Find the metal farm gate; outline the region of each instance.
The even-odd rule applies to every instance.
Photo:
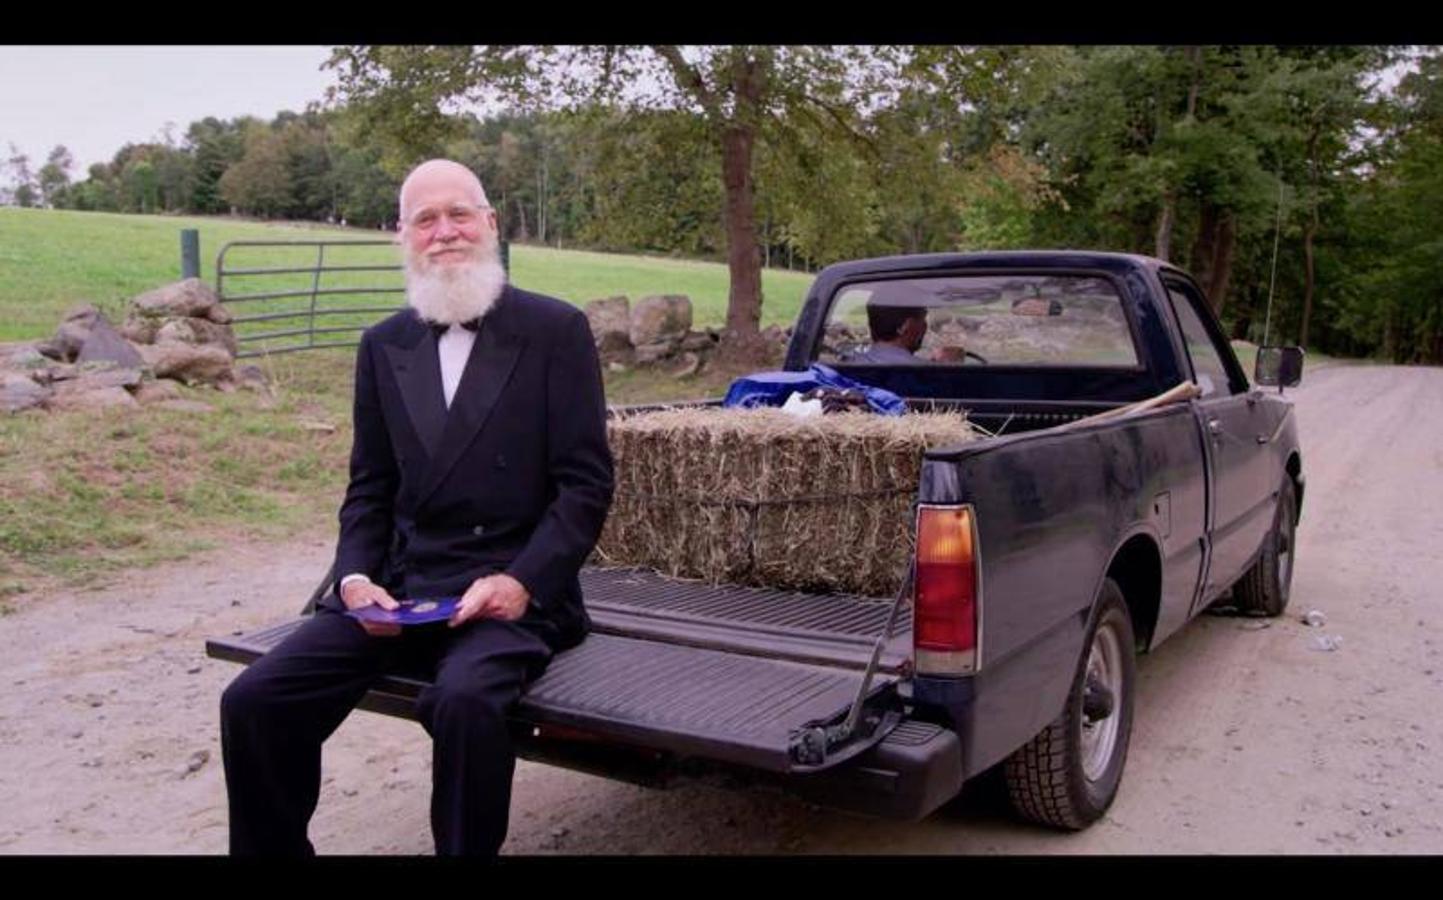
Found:
[[[324,348],[357,346],[360,332],[404,305],[403,266],[395,259],[398,251],[393,240],[365,240],[233,241],[225,243],[217,255],[215,289],[221,301],[231,313],[240,358]],[[230,258],[233,250],[242,256],[255,256],[262,247],[273,252],[259,254],[280,265],[235,264]],[[509,244],[500,243],[500,261],[509,271]]]

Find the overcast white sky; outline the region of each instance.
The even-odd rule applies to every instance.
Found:
[[[247,114],[269,119],[282,110],[302,111],[308,102],[322,99],[326,88],[335,82],[334,73],[319,69],[329,50],[318,46],[112,47],[0,46],[0,152],[7,154],[9,141],[29,155],[32,171],[38,171],[53,145],[64,144],[75,157],[74,179],[82,180],[89,165],[110,160],[124,143],[158,140],[166,122],[175,122],[177,142],[190,122],[210,115],[225,119]]]

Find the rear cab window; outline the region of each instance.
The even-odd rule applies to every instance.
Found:
[[[966,274],[854,282],[844,285],[831,303],[817,359],[826,364],[882,366],[1045,366],[1131,368],[1141,364],[1121,297],[1109,278],[1077,274],[1007,274]]]

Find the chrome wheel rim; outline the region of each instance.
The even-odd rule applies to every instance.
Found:
[[[1113,698],[1112,708],[1107,716],[1090,720],[1085,713],[1080,715],[1081,743],[1084,776],[1090,781],[1100,781],[1110,764],[1116,747],[1121,717],[1123,665],[1121,644],[1115,629],[1104,623],[1096,630],[1090,651],[1085,678],[1110,692]]]

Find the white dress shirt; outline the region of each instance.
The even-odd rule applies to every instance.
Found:
[[[454,323],[439,338],[437,343],[444,398],[448,411],[454,397],[476,338],[476,332]],[[362,573],[349,573],[340,580],[340,588],[353,581],[370,581],[369,577]]]
[[[445,403],[448,409],[453,399],[476,337],[476,332],[454,323],[440,337],[437,342]]]

